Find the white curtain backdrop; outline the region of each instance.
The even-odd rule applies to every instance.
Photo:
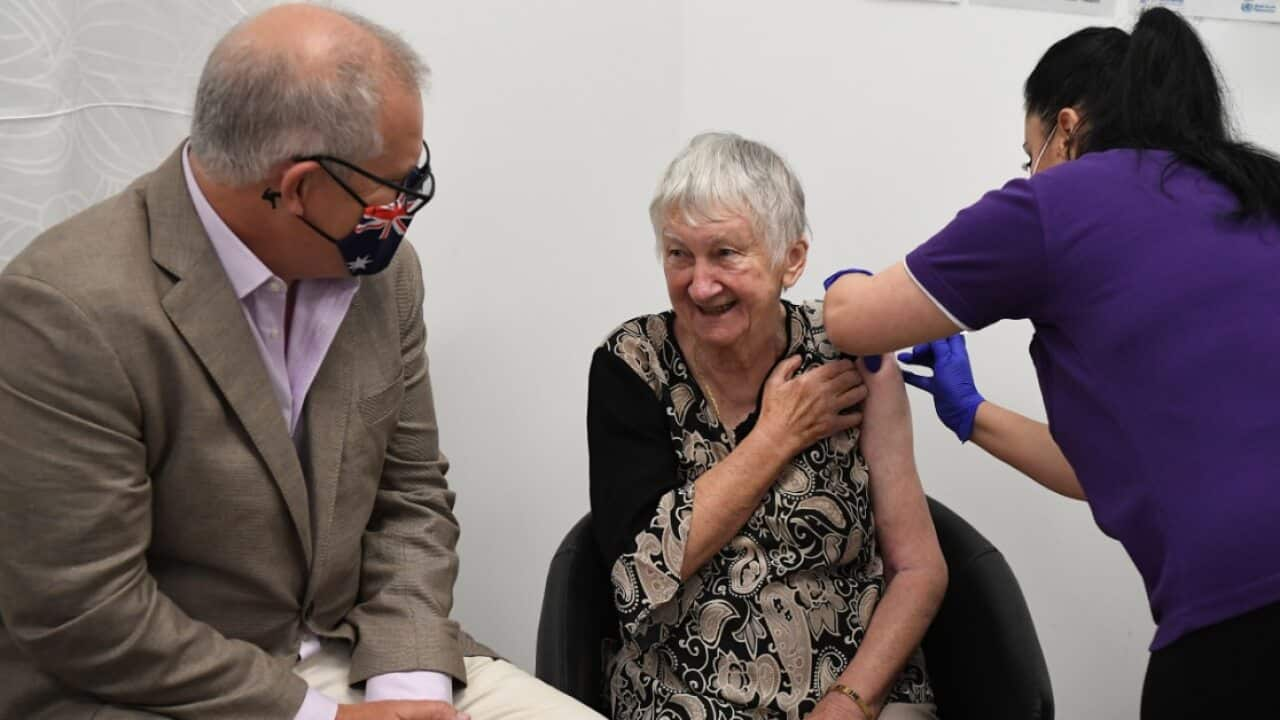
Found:
[[[0,3],[0,267],[40,231],[123,188],[136,176],[154,167],[188,132],[193,87],[212,44],[239,18],[269,4],[270,0],[5,0]]]

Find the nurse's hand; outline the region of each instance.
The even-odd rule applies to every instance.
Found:
[[[931,377],[904,371],[903,375],[906,383],[930,393],[933,397],[936,411],[943,424],[954,432],[962,442],[968,441],[973,433],[975,416],[979,407],[985,400],[976,388],[963,334],[957,334],[946,338],[915,346],[911,351],[899,354],[898,359],[903,363],[928,367],[934,371]]]

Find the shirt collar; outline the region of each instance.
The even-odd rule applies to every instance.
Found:
[[[225,223],[210,204],[197,183],[189,163],[189,143],[184,149],[182,157],[184,175],[188,191],[204,229],[209,238],[239,300],[243,300],[264,284],[277,278]]]

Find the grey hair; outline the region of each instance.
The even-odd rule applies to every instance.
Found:
[[[381,155],[384,141],[379,130],[383,93],[388,79],[406,88],[426,91],[430,69],[402,38],[380,25],[352,13],[333,10],[368,35],[335,45],[339,48],[330,59],[332,72],[318,72],[293,58],[287,50],[263,49],[240,32],[247,20],[231,30],[214,48],[199,79],[190,137],[191,149],[214,180],[229,185],[244,185],[263,180],[277,164],[301,156],[326,154],[356,162]]]
[[[750,223],[757,236],[762,239],[775,266],[782,263],[791,244],[808,234],[804,192],[798,179],[784,160],[768,146],[731,133],[715,132],[696,135],[668,166],[650,205],[650,216],[660,253],[665,226],[674,213],[679,213],[682,221],[692,226],[709,221],[721,220],[734,213],[742,213]]]

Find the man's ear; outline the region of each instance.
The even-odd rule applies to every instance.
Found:
[[[306,204],[305,199],[307,195],[315,189],[317,175],[325,172],[316,161],[305,161],[292,164],[285,168],[280,175],[278,186],[279,205],[296,215],[302,215]]]

